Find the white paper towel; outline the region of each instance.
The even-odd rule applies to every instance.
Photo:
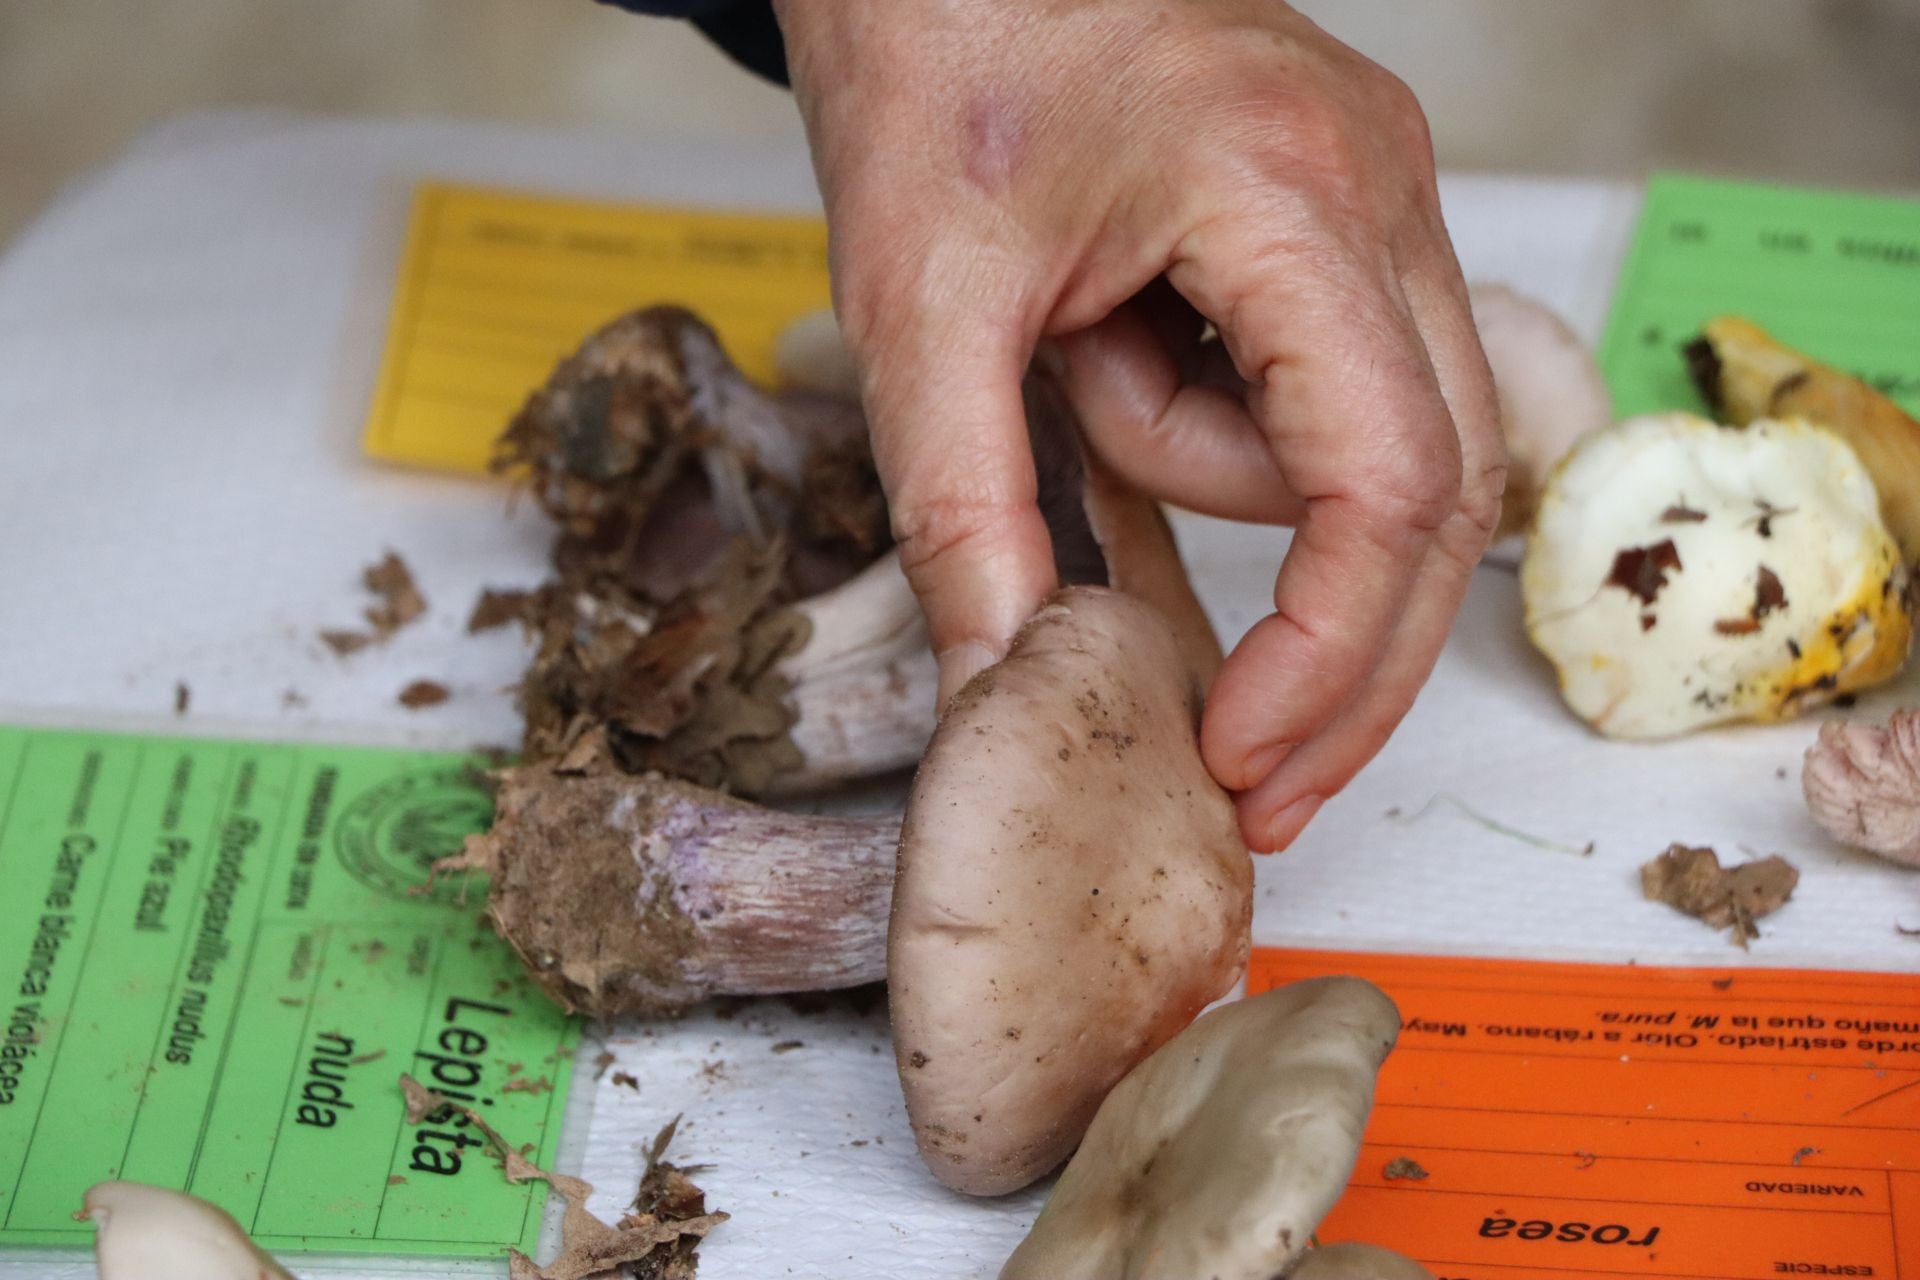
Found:
[[[465,636],[464,617],[481,586],[528,584],[542,577],[548,531],[530,510],[509,519],[493,485],[369,465],[357,452],[410,185],[427,177],[532,185],[579,194],[774,208],[817,208],[804,154],[644,145],[464,125],[328,121],[245,113],[195,117],[162,130],[64,197],[0,262],[0,718],[116,727],[464,747],[518,737],[508,693],[525,655],[510,632]],[[1796,778],[1813,724],[1735,730],[1640,747],[1598,741],[1561,709],[1548,670],[1523,641],[1513,575],[1484,567],[1432,682],[1389,747],[1285,855],[1260,861],[1256,939],[1267,944],[1714,964],[1808,965],[1920,972],[1920,943],[1895,935],[1896,919],[1920,925],[1920,878],[1832,846],[1804,817]],[[648,1140],[674,1114],[686,1115],[670,1158],[713,1165],[697,1179],[733,1218],[702,1249],[707,1280],[991,1276],[1038,1209],[1039,1191],[984,1204],[945,1193],[919,1168],[899,1100],[882,1013],[764,1001],[663,1026],[603,1029],[618,1063],[595,1082],[586,1048],[568,1143],[610,1217],[631,1194]],[[1596,334],[1639,197],[1623,185],[1449,176],[1441,185],[1454,240],[1471,277],[1504,280],[1557,306],[1589,337]],[[1639,899],[1636,866],[1674,840],[1791,855],[1804,871],[1799,891],[1746,956],[1696,922]],[[1224,637],[1236,637],[1264,611],[1285,534],[1187,517],[1177,521],[1199,588]],[[406,554],[433,608],[385,647],[340,660],[315,641],[317,628],[356,621],[359,569],[390,545]],[[1436,795],[1596,852],[1586,859],[1518,844],[1474,824]],[[451,702],[417,714],[396,707],[393,693],[422,675],[453,686]],[[1920,678],[1863,701],[1861,717],[1920,699]],[[85,1263],[11,1261],[0,1274],[85,1275]],[[346,1264],[354,1276],[419,1274],[421,1268]],[[168,716],[176,680],[192,687],[191,714]]]

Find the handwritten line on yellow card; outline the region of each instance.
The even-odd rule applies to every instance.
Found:
[[[587,335],[625,311],[655,303],[678,303],[696,311],[716,328],[730,353],[749,378],[772,381],[774,340],[792,319],[830,303],[825,227],[821,219],[603,202],[431,182],[417,188],[396,281],[381,369],[363,438],[365,452],[382,460],[469,472],[484,470],[495,439],[526,398]]]

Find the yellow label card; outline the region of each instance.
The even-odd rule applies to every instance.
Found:
[[[772,381],[774,340],[792,319],[830,303],[825,224],[819,218],[736,213],[601,202],[437,183],[418,187],[395,289],[382,367],[364,435],[365,451],[379,459],[463,471],[483,471],[497,436],[527,397],[588,334],[624,312],[656,302],[690,307],[716,328],[729,353],[751,379]]]

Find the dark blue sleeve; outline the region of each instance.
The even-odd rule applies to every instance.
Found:
[[[689,19],[712,41],[743,66],[768,79],[784,85],[788,82],[784,43],[769,0],[599,0],[633,12]]]

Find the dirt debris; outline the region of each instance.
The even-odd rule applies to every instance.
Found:
[[[1383,1178],[1388,1181],[1404,1180],[1423,1181],[1430,1176],[1429,1172],[1421,1165],[1409,1157],[1401,1156],[1388,1161],[1382,1171]]]
[[[537,591],[520,589],[485,588],[477,599],[466,623],[466,633],[477,634],[515,622],[524,621]]]
[[[637,1093],[640,1089],[640,1082],[633,1074],[623,1071],[614,1071],[611,1077],[611,1083],[617,1087],[626,1087]]]
[[[362,578],[365,589],[376,597],[376,602],[365,609],[364,616],[377,638],[384,639],[424,614],[428,604],[417,586],[408,565],[395,551],[388,550],[381,560],[363,570]]]
[[[516,1077],[505,1082],[500,1089],[501,1093],[523,1092],[532,1095],[537,1095],[549,1092],[554,1088],[549,1079],[544,1077]]]
[[[376,600],[362,611],[369,630],[364,631],[340,628],[322,629],[318,634],[320,641],[337,656],[347,657],[373,644],[384,642],[394,633],[423,615],[427,608],[426,599],[419,589],[408,566],[399,554],[389,549],[379,561],[365,567],[362,572],[362,585]]]
[[[364,632],[336,629],[325,629],[319,632],[319,639],[336,655],[342,657],[350,656],[374,643],[374,637]]]
[[[1717,929],[1731,929],[1733,942],[1745,950],[1751,940],[1761,936],[1755,922],[1777,910],[1788,901],[1799,879],[1799,871],[1778,854],[1724,869],[1714,849],[1675,844],[1640,868],[1643,895],[1649,900],[1663,902]]]
[[[175,683],[173,706],[175,716],[182,716],[186,714],[189,708],[191,699],[191,691],[189,685],[182,680]]]
[[[686,1172],[661,1160],[679,1124],[678,1116],[655,1138],[633,1210],[611,1227],[585,1208],[594,1188],[582,1179],[541,1169],[510,1144],[476,1112],[425,1088],[408,1075],[400,1076],[408,1124],[418,1124],[437,1114],[461,1114],[489,1142],[510,1184],[541,1180],[565,1202],[561,1254],[542,1267],[514,1248],[507,1251],[510,1280],[607,1280],[624,1275],[640,1280],[689,1280],[696,1274],[698,1242],[730,1215],[705,1210],[704,1193],[686,1177]]]
[[[396,700],[400,705],[409,709],[420,709],[438,705],[447,701],[452,696],[446,685],[434,680],[422,678],[410,682],[396,696]]]

